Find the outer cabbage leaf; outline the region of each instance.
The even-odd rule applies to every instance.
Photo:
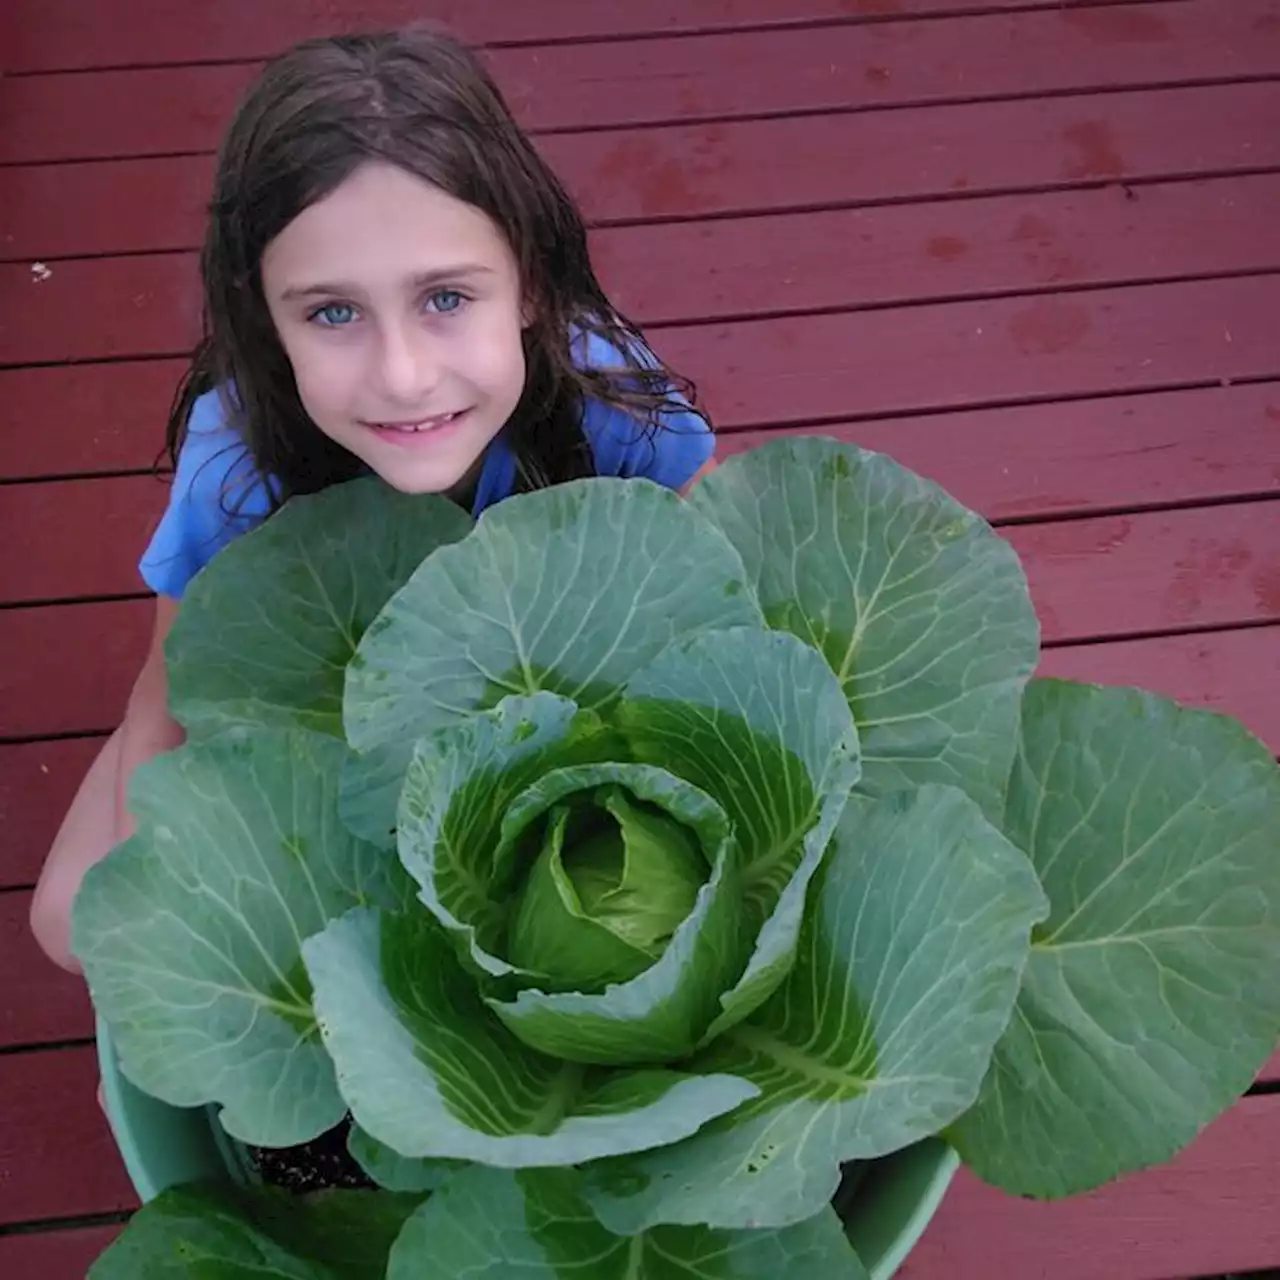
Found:
[[[227,1183],[174,1187],[140,1208],[120,1235],[89,1269],[88,1280],[256,1280],[384,1280],[391,1248],[423,1196],[333,1189],[302,1197],[271,1187],[246,1188]]]
[[[611,1235],[592,1215],[579,1194],[576,1174],[565,1169],[518,1173],[476,1167],[454,1177],[410,1219],[392,1252],[386,1280],[417,1280],[428,1272],[436,1280],[738,1280],[866,1280],[866,1275],[832,1210],[825,1209],[809,1221],[778,1231],[720,1231],[697,1227],[662,1227],[630,1237]]]
[[[1280,1039],[1280,857],[1280,774],[1268,750],[1231,719],[1182,707],[1147,693],[1036,680],[1026,693],[1020,748],[1009,791],[1005,831],[1028,851],[1049,894],[1053,912],[1036,935],[1015,1018],[997,1051],[978,1103],[949,1133],[965,1161],[987,1180],[1019,1194],[1048,1198],[1079,1192],[1133,1170],[1166,1161],[1245,1091]]]
[[[1019,695],[1038,660],[1039,629],[1020,564],[1012,548],[981,519],[937,487],[885,457],[825,438],[779,439],[727,460],[692,491],[691,504],[720,525],[741,554],[770,625],[793,632],[822,652],[839,678],[859,728],[863,763],[862,790],[877,796],[932,781],[957,786],[976,800],[990,819],[998,821],[1017,734]]]
[[[695,1076],[665,1069],[599,1072],[537,1053],[511,1034],[481,1000],[474,977],[461,966],[448,935],[428,912],[416,911],[397,916],[358,908],[303,944],[321,1033],[334,1061],[344,1097],[357,1124],[378,1141],[405,1156],[472,1160],[503,1167],[568,1164],[678,1140],[755,1094],[755,1086],[726,1075]]]
[[[294,499],[261,526],[236,538],[191,582],[166,642],[171,712],[193,737],[238,724],[309,728],[341,737],[345,669],[366,629],[391,596],[433,550],[464,537],[474,522],[461,508],[439,495],[404,496],[375,478],[364,478]]]
[[[588,1196],[601,1221],[614,1232],[637,1232],[661,1223],[703,1223],[722,1227],[781,1226],[806,1219],[828,1202],[838,1186],[841,1162],[878,1158],[937,1132],[973,1104],[996,1043],[1009,1021],[1035,923],[1048,913],[1043,893],[1027,858],[984,819],[976,805],[956,789],[929,784],[914,792],[850,800],[814,885],[794,969],[774,999],[688,1064],[688,1069],[728,1072],[757,1086],[760,1096],[683,1143],[591,1167]]]
[[[427,733],[497,704],[505,697],[549,690],[592,710],[608,704],[631,674],[674,640],[711,628],[763,623],[739,557],[720,531],[672,492],[648,481],[592,478],[516,496],[488,510],[465,540],[434,553],[396,594],[366,633],[349,668],[344,712],[347,737],[363,755],[345,783],[347,821],[366,838],[383,840],[393,822],[399,786],[414,743]]]
[[[203,741],[157,758],[137,770],[131,794],[139,832],[88,870],[73,911],[73,947],[82,963],[95,1007],[110,1025],[124,1074],[142,1089],[177,1107],[221,1103],[221,1123],[233,1137],[264,1145],[289,1145],[313,1138],[340,1121],[345,1109],[320,1037],[301,955],[302,941],[356,904],[395,904],[404,876],[394,859],[353,837],[339,820],[335,787],[346,748],[333,738],[307,732],[265,729]]]

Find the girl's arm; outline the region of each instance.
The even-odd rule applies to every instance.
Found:
[[[151,647],[133,687],[122,723],[107,741],[85,777],[48,854],[32,903],[29,922],[39,945],[56,964],[76,974],[81,968],[70,950],[70,921],[72,905],[85,871],[134,830],[134,822],[126,807],[128,786],[134,771],[144,761],[180,746],[184,737],[181,727],[168,715],[166,674],[163,644],[177,610],[176,601],[158,596]]]

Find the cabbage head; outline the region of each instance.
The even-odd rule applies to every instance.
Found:
[[[174,1106],[213,1104],[229,1137],[265,1147],[302,1143],[351,1118],[350,1150],[386,1192],[365,1194],[377,1256],[322,1276],[803,1278],[865,1275],[831,1203],[849,1169],[939,1136],[983,1179],[1027,1197],[1067,1196],[1171,1157],[1243,1092],[1280,1037],[1280,780],[1271,754],[1236,722],[1139,691],[1037,679],[1039,627],[1017,555],[980,517],[888,458],[822,438],[782,439],[726,462],[685,501],[647,481],[594,478],[510,498],[475,521],[441,497],[403,497],[368,478],[299,500],[222,552],[191,586],[168,644],[172,705],[189,742],[139,771],[131,796],[139,831],[91,871],[75,908],[74,943],[129,1080]],[[256,1256],[321,1257],[316,1227],[282,1232],[224,1190],[141,1215],[138,1233],[213,1233]]]

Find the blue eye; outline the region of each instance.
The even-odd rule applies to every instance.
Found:
[[[454,312],[461,306],[465,299],[462,294],[454,290],[445,289],[437,291],[430,295],[427,301],[429,306],[436,311],[443,314]]]
[[[355,309],[349,304],[339,303],[325,305],[314,312],[310,318],[314,321],[319,321],[326,326],[335,327],[343,326],[351,322],[355,317]]]

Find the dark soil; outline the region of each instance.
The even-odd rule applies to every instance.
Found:
[[[346,1141],[351,1122],[349,1117],[337,1126],[309,1142],[286,1148],[267,1148],[248,1146],[248,1153],[265,1182],[299,1194],[329,1188],[370,1188],[375,1186],[347,1151]]]

